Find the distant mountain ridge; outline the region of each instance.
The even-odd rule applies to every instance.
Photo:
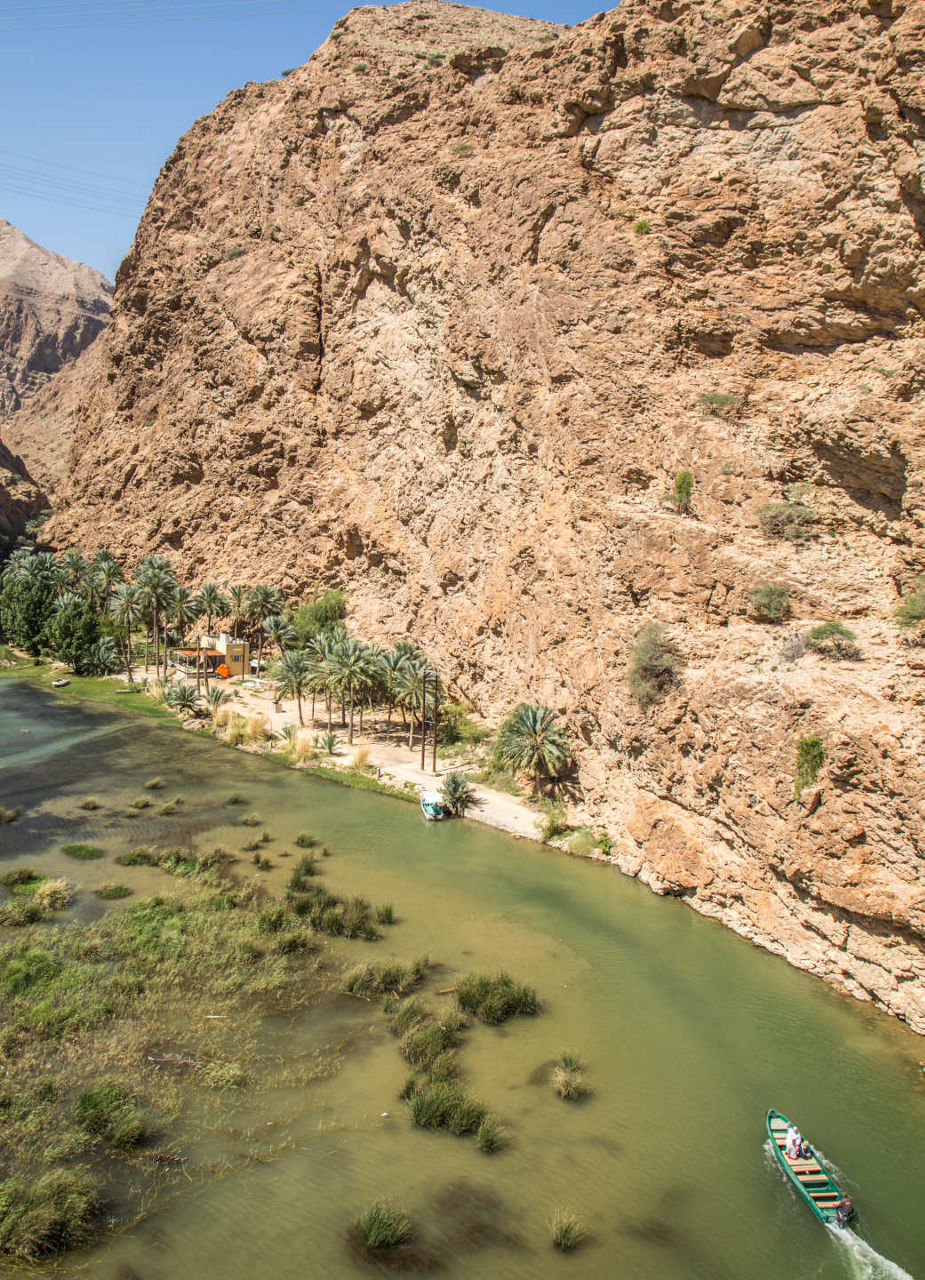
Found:
[[[108,322],[112,285],[97,270],[54,253],[32,241],[13,225],[0,218],[0,420],[19,409],[23,401],[45,385],[61,368],[75,360],[96,338]]]

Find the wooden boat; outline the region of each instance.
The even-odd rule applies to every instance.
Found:
[[[806,1158],[791,1159],[786,1153],[786,1134],[791,1122],[775,1109],[769,1109],[766,1118],[767,1131],[777,1159],[793,1183],[819,1219],[827,1225],[846,1225],[839,1217],[837,1206],[844,1198],[841,1191],[814,1151]],[[853,1207],[847,1217],[855,1216]]]
[[[421,793],[420,802],[422,812],[428,821],[442,820],[445,815],[443,796],[437,791],[426,790]]]
[[[56,688],[63,687],[69,685],[70,681],[66,678],[59,678],[51,681],[52,687]]]

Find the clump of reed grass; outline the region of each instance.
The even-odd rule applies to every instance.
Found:
[[[412,1234],[412,1224],[408,1214],[389,1199],[377,1199],[365,1208],[356,1220],[356,1226],[367,1247],[372,1250],[396,1247],[410,1239]]]
[[[287,888],[287,896],[296,893],[305,891],[309,886],[310,881],[317,873],[316,861],[313,854],[303,854],[298,860],[290,876]]]
[[[436,1080],[424,1078],[414,1083],[406,1100],[412,1122],[420,1127],[437,1129],[446,1128],[456,1136],[476,1132],[487,1115],[485,1107],[470,1096],[461,1085],[447,1080]]]
[[[260,825],[261,819],[257,813],[253,812],[240,819],[242,824],[251,827]]]
[[[87,1133],[117,1150],[125,1150],[140,1145],[148,1138],[149,1133],[145,1118],[131,1090],[110,1079],[104,1079],[96,1084],[85,1087],[78,1096],[74,1108],[74,1116],[77,1123]]]
[[[429,1018],[409,1028],[401,1038],[399,1046],[400,1052],[413,1067],[422,1072],[429,1073],[432,1066],[443,1054],[453,1051],[458,1045],[459,1039],[456,1027],[451,1024],[441,1022],[435,1018]]]
[[[160,865],[160,853],[156,850],[144,847],[138,847],[116,856],[115,861],[120,866],[135,866],[139,865],[156,866]]]
[[[392,999],[386,1002],[385,1011],[390,1021],[391,1029],[396,1036],[401,1037],[416,1023],[427,1017],[432,1016],[431,1011],[421,996],[412,996],[411,998],[400,1000]],[[371,992],[362,991],[357,994],[371,994]]]
[[[458,980],[456,996],[460,1009],[491,1025],[496,1025],[515,1015],[535,1015],[540,1010],[536,990],[528,985],[516,983],[507,972],[502,971],[494,977],[489,975],[469,974]]]
[[[571,1252],[586,1238],[586,1228],[582,1219],[574,1212],[568,1209],[556,1208],[550,1225],[553,1246],[563,1252]]]
[[[89,1242],[100,1205],[100,1197],[95,1182],[82,1170],[57,1168],[28,1183],[18,1178],[10,1178],[0,1184],[0,1255],[26,1261],[33,1261],[61,1251],[78,1247]]]
[[[498,1116],[486,1115],[481,1122],[477,1131],[476,1139],[479,1150],[487,1154],[493,1154],[503,1149],[507,1144],[507,1136]]]
[[[34,901],[43,915],[65,910],[70,903],[72,896],[72,891],[70,886],[64,878],[49,879],[45,878],[37,887],[34,894]]]
[[[355,748],[352,760],[352,767],[358,771],[362,771],[368,768],[370,763],[370,752],[368,747],[364,745]]]
[[[403,996],[414,990],[426,978],[430,965],[429,958],[423,957],[409,964],[394,962],[377,963],[369,962],[357,966],[348,973],[345,979],[345,990],[355,995],[366,996],[389,994]]]
[[[20,808],[13,808],[7,809],[0,806],[0,823],[5,824],[11,824],[16,822],[20,818]]]
[[[93,811],[98,810],[101,806],[100,802],[96,797],[88,796],[79,802],[77,807],[82,810],[89,811]]]
[[[0,884],[12,892],[29,885],[36,884],[45,878],[38,873],[27,867],[13,869],[0,876]]]
[[[157,790],[162,789],[165,785],[161,777],[156,776],[148,780],[144,785],[146,790]]]
[[[394,909],[392,903],[386,903],[379,906],[376,910],[376,915],[378,923],[392,925],[395,921]]]
[[[130,807],[135,810],[143,810],[151,807],[152,801],[147,797],[141,797],[131,802]]]
[[[226,805],[233,806],[245,803],[244,799],[241,795],[234,793],[225,800]]]
[[[307,849],[311,849],[317,846],[318,842],[316,838],[309,834],[305,833],[300,833],[295,839],[294,843],[298,848]]]
[[[66,855],[72,858],[80,860],[94,860],[102,858],[104,855],[103,850],[99,847],[83,843],[74,843],[63,846],[63,850]]]
[[[107,881],[95,890],[95,895],[102,900],[116,900],[124,898],[132,894],[132,890],[127,886],[111,881]]]

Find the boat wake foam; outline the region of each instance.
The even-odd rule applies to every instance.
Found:
[[[851,1229],[832,1226],[828,1228],[833,1240],[847,1250],[851,1256],[851,1273],[855,1280],[914,1280],[910,1273],[896,1263],[880,1254]]]

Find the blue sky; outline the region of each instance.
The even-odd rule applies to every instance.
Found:
[[[0,215],[45,247],[92,265],[111,278],[129,246],[155,176],[183,132],[232,90],[248,81],[276,79],[283,69],[301,64],[324,41],[334,22],[354,5],[320,0],[309,5],[290,0],[0,0]],[[571,0],[525,0],[521,3],[494,3],[491,8],[573,24],[599,11],[602,5]]]

